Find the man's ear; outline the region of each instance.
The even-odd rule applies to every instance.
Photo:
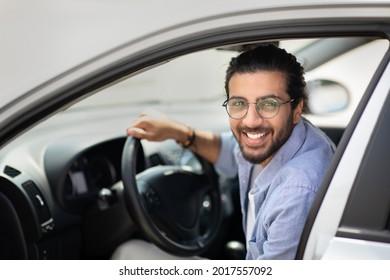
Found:
[[[299,121],[301,117],[303,108],[303,100],[301,100],[298,104],[294,110],[293,115],[293,120],[294,124],[297,124]]]

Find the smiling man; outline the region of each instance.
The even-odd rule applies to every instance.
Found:
[[[183,146],[189,148],[214,164],[218,172],[226,177],[239,177],[243,225],[247,240],[247,259],[294,259],[300,238],[309,210],[316,195],[318,187],[334,154],[335,147],[329,138],[301,115],[307,109],[307,97],[304,70],[293,55],[269,43],[246,51],[232,59],[226,73],[225,87],[227,99],[223,104],[229,116],[231,131],[219,135],[208,131],[194,130],[182,124],[166,119],[158,119],[143,115],[128,128],[128,135],[153,141],[161,141],[169,138],[174,139]],[[116,258],[128,258],[127,252],[132,250],[125,244],[116,251]]]

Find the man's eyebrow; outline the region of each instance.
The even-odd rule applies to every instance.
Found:
[[[277,94],[270,94],[265,96],[264,96],[257,99],[258,100],[269,98],[275,98],[281,100],[283,100],[283,98],[280,98],[282,97],[275,95]]]
[[[230,94],[229,99],[238,99],[236,98],[241,99],[248,100],[246,98],[239,96],[231,95]]]
[[[268,98],[274,98],[279,100],[283,100],[283,98],[275,94],[268,94],[268,95],[257,98],[256,100],[260,100]],[[248,99],[244,97],[232,95],[228,97],[230,98],[228,99],[242,99],[248,101]]]

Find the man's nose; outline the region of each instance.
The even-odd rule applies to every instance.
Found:
[[[256,126],[260,124],[264,121],[263,117],[259,114],[256,108],[256,104],[252,103],[249,103],[248,106],[248,111],[244,118],[243,117],[243,121],[247,126],[251,127],[252,126]]]

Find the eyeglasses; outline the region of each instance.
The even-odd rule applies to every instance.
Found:
[[[290,99],[289,101],[279,102],[276,98],[272,97],[266,97],[259,99],[256,103],[252,102],[253,103],[249,102],[243,98],[238,97],[234,97],[225,101],[222,106],[225,107],[228,114],[231,118],[236,119],[240,119],[246,116],[249,108],[249,104],[255,104],[257,113],[262,117],[268,119],[275,117],[277,115],[280,106],[294,101],[294,99]]]

